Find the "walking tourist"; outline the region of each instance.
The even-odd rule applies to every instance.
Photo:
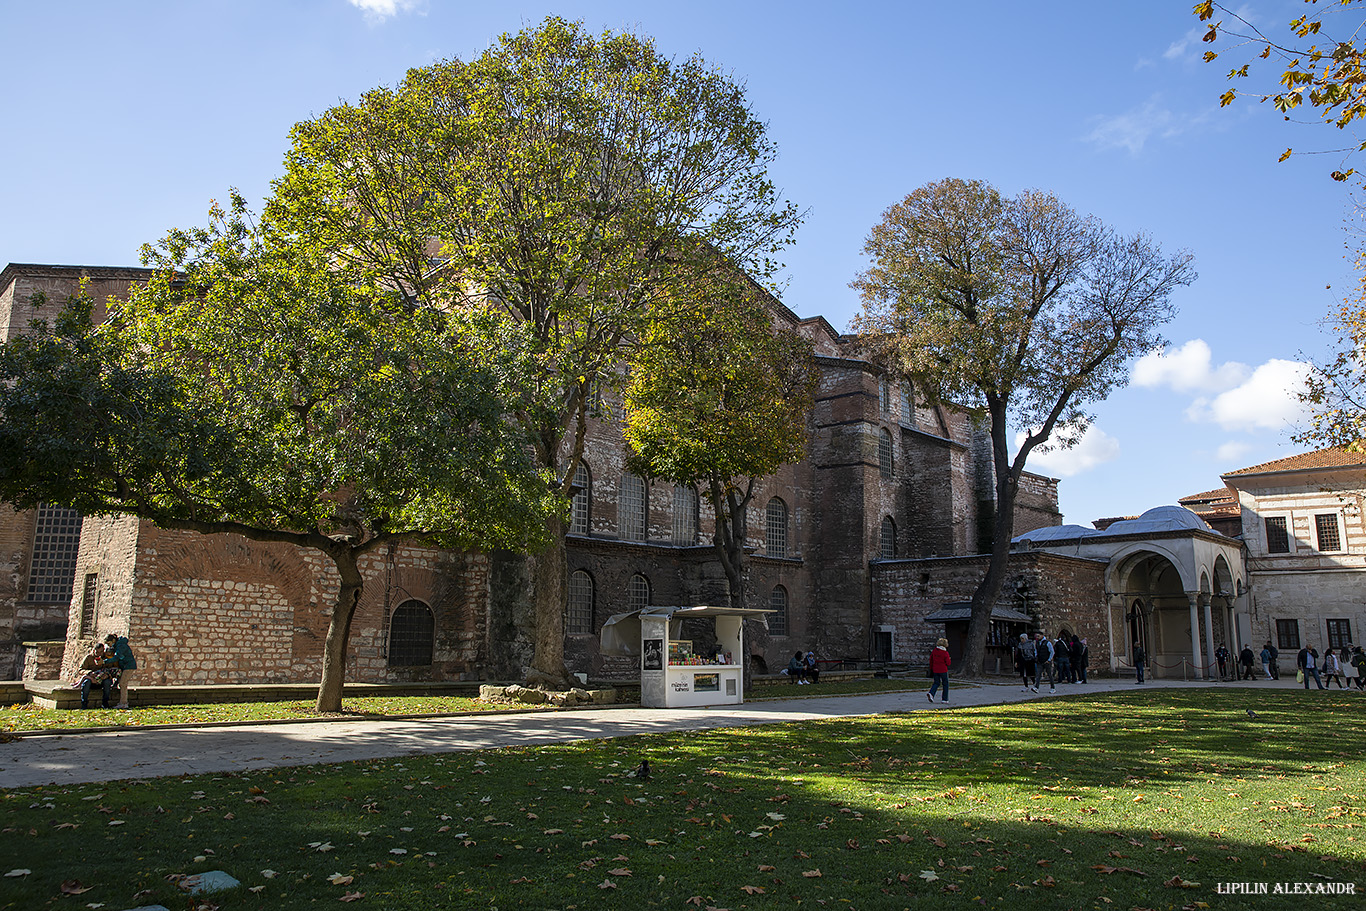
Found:
[[[933,678],[933,683],[927,694],[927,699],[933,703],[935,694],[942,684],[942,702],[947,703],[949,690],[948,670],[951,664],[951,657],[948,650],[948,642],[946,638],[940,638],[930,656],[930,667]]]

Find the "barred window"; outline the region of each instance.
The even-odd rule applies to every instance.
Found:
[[[650,582],[643,574],[636,574],[631,577],[629,585],[629,606],[631,610],[639,610],[649,606],[651,602]]]
[[[38,508],[26,600],[30,602],[49,603],[70,603],[73,594],[74,576],[83,517],[76,510],[43,505]]]
[[[98,573],[88,573],[84,577],[80,621],[79,636],[84,637],[91,634],[94,630],[96,617],[98,592]]]
[[[575,534],[588,534],[590,530],[591,484],[591,473],[586,463],[581,460],[576,469],[573,481],[573,492],[571,500],[571,521],[569,532]]]
[[[775,557],[786,557],[788,553],[788,509],[784,501],[776,497],[768,502],[766,512],[765,549],[767,555]]]
[[[1267,547],[1267,552],[1273,554],[1290,552],[1289,541],[1286,519],[1285,517],[1266,517],[1265,524]]]
[[[687,546],[696,544],[698,533],[698,495],[695,489],[689,486],[679,485],[673,489],[672,543]]]
[[[780,584],[771,591],[769,607],[772,612],[767,616],[768,628],[772,636],[786,637],[789,633],[788,612],[788,591]]]
[[[880,476],[884,479],[889,480],[893,478],[893,447],[891,434],[885,427],[879,430],[878,453],[878,460]]]
[[[425,604],[416,600],[409,600],[400,604],[394,611],[390,621],[388,666],[395,667],[428,666],[432,664],[434,647],[434,619],[431,609]]]
[[[566,631],[571,634],[592,634],[594,625],[594,584],[592,578],[586,571],[578,570],[569,575],[567,595],[567,616]]]
[[[882,520],[880,531],[879,554],[881,559],[894,559],[896,555],[895,526],[893,519],[889,515]]]
[[[622,540],[637,541],[646,541],[647,517],[647,494],[644,479],[632,474],[622,474],[619,498],[619,536]]]
[[[915,418],[915,407],[913,391],[913,387],[909,382],[901,384],[901,410],[900,419],[903,424],[913,426]]]
[[[1316,533],[1319,551],[1328,552],[1341,550],[1339,530],[1337,514],[1316,514],[1315,519]]]
[[[883,414],[889,414],[891,410],[891,387],[889,378],[884,375],[879,379],[879,411]]]
[[[1293,649],[1298,650],[1301,646],[1298,628],[1298,621],[1293,619],[1285,620],[1276,619],[1277,649],[1282,650]]]
[[[1328,619],[1326,623],[1329,648],[1343,648],[1351,643],[1350,626],[1350,621],[1346,619]]]

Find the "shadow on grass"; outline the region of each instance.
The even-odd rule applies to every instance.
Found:
[[[35,909],[61,899],[60,883],[74,879],[94,889],[75,898],[117,908],[141,904],[188,905],[166,876],[219,868],[243,881],[243,888],[213,899],[223,910],[303,908],[360,891],[362,908],[689,909],[688,898],[716,908],[933,908],[1009,904],[1012,908],[1249,906],[1249,898],[1218,893],[1219,882],[1362,884],[1366,762],[1322,757],[1324,739],[1343,751],[1360,750],[1356,706],[1296,701],[1293,694],[1260,695],[1261,737],[1236,725],[1237,700],[1214,704],[1197,693],[1167,693],[796,724],[191,777],[7,791],[0,800],[0,867],[33,871],[6,881],[0,908]],[[1305,898],[1317,908],[1358,908],[1360,894]],[[645,783],[626,776],[643,756],[655,772]],[[1178,756],[1200,756],[1202,771],[1177,766]]]

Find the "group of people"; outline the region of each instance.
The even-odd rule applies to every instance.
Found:
[[[1045,678],[1048,682],[1050,694],[1056,692],[1056,683],[1086,683],[1089,660],[1089,650],[1087,639],[1061,632],[1054,641],[1041,632],[1037,632],[1031,640],[1028,634],[1021,633],[1014,650],[1015,667],[1022,679],[1024,690],[1038,692],[1040,684]]]
[[[1337,650],[1328,647],[1322,656],[1311,646],[1306,646],[1297,653],[1297,676],[1307,691],[1311,677],[1319,689],[1329,689],[1335,680],[1340,689],[1345,689],[1354,681],[1358,690],[1366,689],[1366,654],[1360,646],[1344,646]],[[1324,678],[1328,681],[1325,687]]]
[[[98,686],[101,692],[101,703],[103,708],[111,708],[110,702],[113,692],[117,689],[120,701],[112,707],[118,709],[128,709],[128,689],[137,663],[127,637],[110,632],[103,642],[97,642],[82,662],[72,684],[80,689],[81,709],[88,709],[91,690]]]
[[[807,651],[804,656],[798,649],[783,672],[791,677],[794,684],[813,684],[818,683],[820,672],[817,659],[813,651]]]

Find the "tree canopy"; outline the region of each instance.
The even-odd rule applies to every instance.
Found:
[[[776,321],[761,292],[738,277],[708,291],[677,318],[654,322],[633,359],[624,401],[625,437],[634,452],[628,464],[637,473],[704,488],[716,516],[713,542],[727,576],[732,607],[745,607],[745,514],[760,479],[804,456],[808,419],[817,379],[810,342]]]
[[[977,410],[989,424],[995,483],[995,510],[990,568],[974,595],[965,668],[980,674],[992,608],[1004,580],[1019,480],[1030,454],[1041,446],[1068,447],[1077,443],[1092,417],[1087,409],[1126,382],[1128,361],[1160,345],[1159,327],[1175,316],[1171,293],[1196,278],[1189,253],[1166,256],[1146,235],[1121,236],[1092,217],[1083,217],[1049,193],[1030,189],[1008,199],[992,186],[977,180],[946,179],[923,186],[886,211],[863,247],[873,263],[852,282],[864,301],[854,325],[891,366],[909,376],[928,398]],[[1013,427],[1025,434],[1012,454],[1008,432]]]
[[[471,62],[453,60],[410,71],[397,88],[379,88],[297,126],[269,214],[274,221],[329,248],[341,274],[403,288],[417,301],[488,300],[525,327],[529,352],[540,368],[530,384],[529,407],[514,411],[557,495],[570,492],[599,383],[613,380],[615,366],[721,257],[762,282],[770,277],[800,218],[766,176],[777,150],[747,104],[744,87],[697,56],[675,61],[660,54],[649,39],[628,33],[592,35],[577,24],[551,17],[537,27],[504,36]],[[564,517],[556,515],[547,524],[552,546],[534,562],[534,667],[540,676],[563,682]]]
[[[539,540],[544,514],[556,507],[547,485],[528,456],[524,437],[504,420],[533,368],[521,328],[488,310],[430,308],[376,282],[361,284],[333,269],[329,251],[303,236],[254,225],[239,197],[228,210],[214,208],[208,227],[174,232],[143,258],[158,271],[100,324],[90,325],[90,302],[79,297],[53,326],[40,325],[0,348],[0,497],[22,508],[48,501],[72,506],[87,515],[125,513],[151,519],[163,528],[236,533],[257,541],[288,543],[321,551],[333,561],[342,579],[325,646],[318,710],[339,710],[349,625],[364,584],[356,559],[391,540],[412,539],[453,547],[517,547]]]

